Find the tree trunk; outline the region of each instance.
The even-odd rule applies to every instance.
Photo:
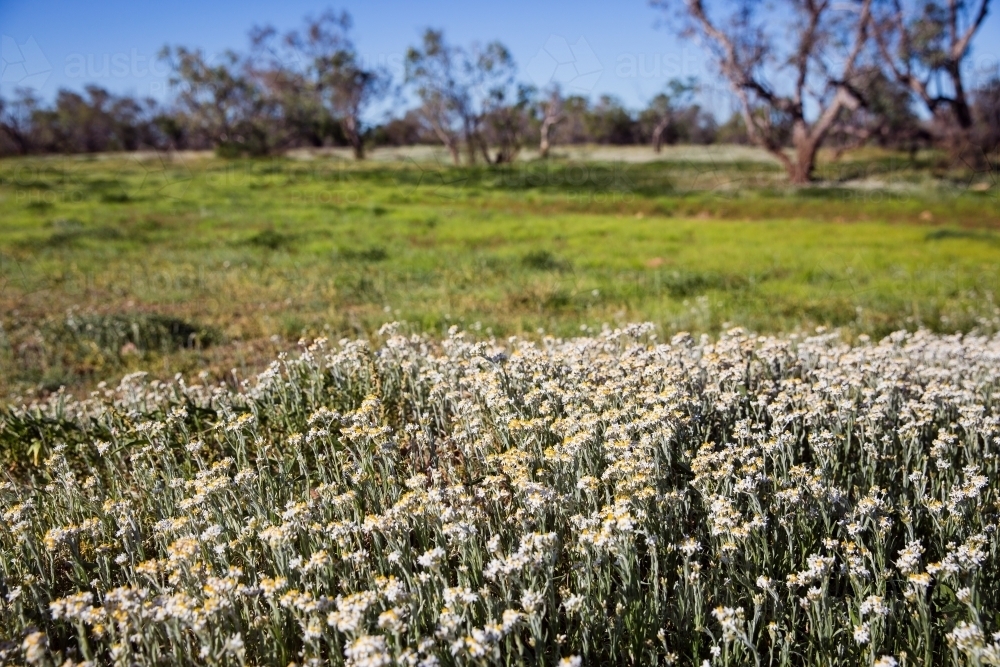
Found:
[[[660,154],[663,141],[663,134],[669,126],[670,121],[670,117],[665,117],[655,126],[652,137],[652,141],[654,152]]]
[[[964,131],[969,130],[973,124],[972,114],[965,93],[959,61],[954,61],[948,65],[947,70],[951,79],[954,90],[954,99],[951,105],[959,128]]]
[[[455,137],[444,129],[440,124],[431,120],[430,124],[435,133],[448,150],[455,166],[460,165],[460,158],[459,149]]]
[[[983,151],[975,148],[972,127],[963,126],[957,106],[939,114],[934,120],[933,126],[936,142],[947,150],[950,162],[955,166],[971,166],[976,169],[985,166]]]
[[[355,160],[362,160],[365,158],[364,143],[358,131],[358,122],[356,118],[348,116],[344,119],[343,128],[345,134],[353,150]]]
[[[794,161],[789,161],[786,166],[792,184],[800,185],[808,183],[813,180],[813,175],[816,157],[820,142],[815,132],[809,132],[806,128],[804,123],[798,122],[793,129],[793,143],[795,155]]]
[[[815,163],[816,146],[813,142],[805,141],[807,142],[795,146],[795,159],[787,168],[790,180],[794,185],[801,185],[809,183],[813,178],[813,174]]]
[[[542,123],[540,130],[540,135],[539,154],[541,158],[547,158],[551,148],[550,133],[558,120],[555,116],[546,115]]]
[[[365,152],[363,140],[355,128],[348,135],[350,143],[352,147],[355,160],[364,160],[365,156]]]
[[[465,145],[466,143],[467,165],[474,165],[476,162],[476,156],[478,145],[477,134],[471,120],[467,118],[463,122]]]
[[[453,163],[456,167],[460,165],[460,156],[459,149],[456,143],[453,141],[447,144]]]
[[[479,145],[480,151],[487,165],[494,163],[490,155],[488,146],[485,140],[477,136],[476,139],[476,143]],[[499,156],[498,161],[499,163]]]
[[[812,161],[802,161],[796,160],[789,173],[790,183],[797,185],[804,185],[809,183],[812,179],[813,165]]]

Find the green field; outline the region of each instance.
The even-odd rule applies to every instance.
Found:
[[[504,169],[449,167],[435,150],[385,152],[359,166],[336,155],[228,162],[199,154],[0,160],[0,394],[10,396],[65,387],[79,392],[138,368],[162,376],[206,370],[215,377],[252,372],[304,336],[368,336],[386,321],[403,320],[416,330],[440,332],[455,324],[484,336],[545,332],[566,336],[628,321],[652,321],[665,335],[681,330],[712,334],[735,324],[761,333],[840,327],[849,336],[923,327],[942,332],[996,329],[1000,270],[1000,214],[995,173],[938,171],[933,159],[870,153],[820,167],[821,186],[789,189],[779,168],[750,149],[676,148],[651,161],[651,151],[640,149],[581,149],[550,162],[526,161]]]

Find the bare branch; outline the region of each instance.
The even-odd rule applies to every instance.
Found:
[[[980,5],[975,19],[962,36],[953,42],[951,50],[951,58],[956,61],[961,61],[965,56],[969,48],[972,38],[982,25],[988,13],[990,0],[980,0]]]
[[[785,167],[794,182],[803,182],[811,177],[817,149],[840,116],[863,105],[863,97],[850,83],[869,38],[872,0],[858,0],[856,18],[852,17],[847,39],[852,39],[840,75],[832,73],[827,64],[841,40],[837,38],[844,23],[840,15],[831,13],[831,0],[799,0],[787,3],[802,19],[796,28],[795,47],[783,66],[792,81],[790,95],[779,93],[765,80],[764,56],[775,52],[777,44],[786,37],[777,30],[752,32],[748,40],[741,38],[742,30],[754,30],[745,18],[731,29],[724,29],[711,20],[703,0],[686,0],[687,15],[714,47],[721,73],[728,79],[741,103],[742,114],[750,140],[773,154]],[[806,116],[807,99],[820,109],[814,121]],[[789,136],[795,149],[794,160],[784,149]]]

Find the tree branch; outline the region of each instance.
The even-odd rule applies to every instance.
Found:
[[[965,56],[972,38],[981,26],[987,16],[990,2],[990,0],[981,0],[979,9],[975,19],[962,36],[952,44],[951,57],[955,62],[959,61]]]

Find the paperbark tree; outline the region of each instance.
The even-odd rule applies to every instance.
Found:
[[[784,167],[792,183],[801,184],[812,180],[817,152],[835,122],[844,110],[853,110],[863,104],[863,98],[849,83],[869,42],[872,0],[852,0],[834,5],[833,0],[785,0],[773,3],[762,3],[746,0],[736,3],[718,3],[718,11],[711,11],[704,0],[665,0],[653,0],[653,4],[671,9],[679,8],[684,34],[698,37],[709,49],[721,73],[729,82],[738,99],[749,139],[773,154]],[[785,143],[789,127],[793,154],[787,155]],[[835,69],[831,63],[841,60],[841,66]],[[727,12],[729,21],[719,17]]]

